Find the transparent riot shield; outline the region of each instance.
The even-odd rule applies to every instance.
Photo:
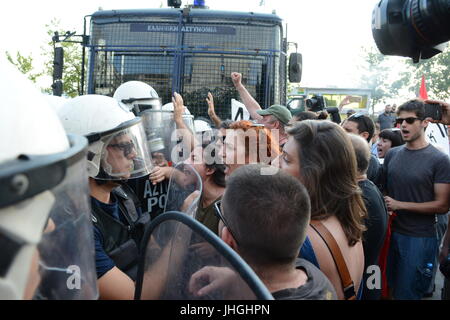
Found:
[[[202,191],[202,182],[201,178],[195,169],[191,165],[184,163],[179,163],[173,167],[169,182],[165,207],[164,212],[175,211],[180,211],[194,218],[196,214]]]
[[[194,219],[181,212],[168,212],[155,219],[148,228],[143,240],[142,252],[136,284],[135,299],[140,300],[237,300],[274,299],[261,281],[247,264],[227,245],[211,231]]]
[[[182,151],[181,144],[182,138],[182,134],[181,130],[177,135],[177,128],[173,116],[173,111],[157,110],[146,110],[140,113],[140,117],[142,118],[149,150],[153,160],[153,164],[157,166],[169,166],[173,163],[176,163],[183,159],[183,155],[179,155]],[[182,115],[184,122],[189,130],[193,133],[193,115]],[[179,147],[179,152],[173,152]],[[174,154],[176,155],[176,159],[172,159]]]
[[[171,164],[171,150],[176,146],[176,141],[171,141],[172,135],[176,129],[176,125],[173,119],[173,112],[158,110],[147,110],[140,113],[141,119],[142,117],[149,151],[151,153],[154,165],[161,166],[166,166]]]

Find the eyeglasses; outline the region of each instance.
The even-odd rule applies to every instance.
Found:
[[[220,200],[214,203],[214,211],[217,218],[223,222],[223,223],[227,228],[230,233],[233,237],[235,239],[236,243],[238,243],[237,238],[233,233],[226,221],[222,213],[221,208],[221,200]]]
[[[123,151],[125,157],[127,157],[134,151],[135,147],[133,141],[132,141],[125,143],[111,144],[108,146],[120,149],[122,151]]]
[[[416,120],[422,120],[422,119],[415,117],[409,117],[407,118],[397,118],[396,120],[396,124],[402,124],[404,120],[405,121],[409,124],[413,124]]]

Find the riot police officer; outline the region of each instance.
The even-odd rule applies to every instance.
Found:
[[[148,152],[142,120],[129,111],[127,107],[113,98],[99,95],[87,95],[74,98],[61,107],[58,113],[67,132],[81,134],[88,138],[89,144],[87,157],[92,213],[92,220],[94,225],[95,257],[100,299],[132,299],[134,294],[134,281],[136,276],[140,242],[145,228],[150,219],[148,213],[142,213],[135,195],[125,182],[129,179],[139,178],[148,175],[152,167],[150,156]]]
[[[58,118],[39,91],[5,59],[0,59],[0,93],[2,97],[2,103],[0,107],[0,186],[0,247],[2,252],[0,256],[0,300],[7,299],[96,299],[98,295],[95,273],[94,254],[94,244],[91,219],[88,213],[88,181],[85,156],[87,151],[87,140],[81,136],[67,136]]]

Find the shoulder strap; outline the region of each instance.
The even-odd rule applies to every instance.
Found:
[[[332,235],[326,227],[319,221],[311,220],[310,223],[311,227],[318,233],[327,246],[330,252],[337,267],[344,293],[345,300],[356,300],[356,295],[353,280],[352,280],[346,264],[339,247],[336,241]]]
[[[113,193],[118,197],[119,207],[127,220],[128,220],[129,224],[132,225],[139,219],[139,216],[137,212],[135,204],[131,198],[132,192],[125,192],[121,185],[113,190]]]

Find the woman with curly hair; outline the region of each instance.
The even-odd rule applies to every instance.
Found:
[[[221,156],[226,167],[225,173],[228,177],[233,171],[242,166],[247,164],[254,163],[270,164],[280,153],[280,149],[278,143],[272,137],[271,131],[260,124],[255,124],[250,121],[243,120],[231,123],[226,131],[226,136],[222,139],[218,139],[219,152],[217,153]]]

